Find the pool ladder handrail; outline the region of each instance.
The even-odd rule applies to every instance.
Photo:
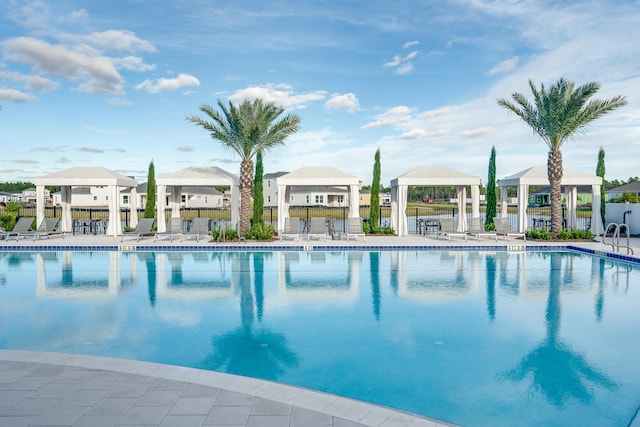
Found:
[[[603,244],[612,246],[612,250],[615,250],[616,252],[620,252],[620,238],[621,230],[624,230],[627,240],[627,244],[621,247],[627,248],[627,254],[635,255],[634,254],[633,250],[630,246],[630,231],[629,226],[625,223],[609,223],[605,229],[603,236]],[[607,242],[606,239],[609,233],[609,231],[613,226],[613,231],[611,235],[611,242]]]

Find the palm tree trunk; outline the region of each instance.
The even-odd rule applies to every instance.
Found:
[[[550,196],[551,200],[551,228],[552,236],[555,240],[562,229],[562,216],[561,193],[561,183],[563,175],[562,154],[559,149],[553,150],[553,149],[548,152],[548,177],[551,188]]]
[[[240,210],[240,236],[243,236],[250,228],[250,221],[252,214],[252,206],[251,199],[253,184],[253,163],[251,159],[243,159],[241,163],[240,180],[240,195],[241,199]]]

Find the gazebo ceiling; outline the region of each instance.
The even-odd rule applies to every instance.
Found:
[[[109,186],[132,187],[137,187],[137,183],[135,179],[102,167],[92,166],[90,167],[74,167],[39,177],[35,179],[35,185],[54,186]]]
[[[419,166],[391,181],[391,186],[401,185],[418,186],[441,186],[480,185],[481,181],[479,177],[468,174],[449,167],[439,166]]]
[[[333,167],[303,167],[287,174],[281,176],[276,179],[277,185],[296,186],[337,186],[358,185],[359,181],[357,177],[353,176]]]
[[[198,186],[229,185],[227,186],[240,185],[237,176],[218,167],[212,166],[210,167],[190,167],[166,174],[164,174],[156,178],[156,183],[159,185]]]
[[[546,166],[535,166],[498,180],[498,186],[515,186],[519,185],[542,186],[547,186],[550,184],[548,178]],[[580,171],[564,167],[561,185],[602,185],[602,178],[595,175],[588,174]]]

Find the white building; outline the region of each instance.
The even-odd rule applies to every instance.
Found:
[[[314,206],[329,207],[348,207],[348,197],[349,191],[346,186],[333,186],[329,187],[325,186],[292,186],[290,190],[290,196],[289,205],[308,207]],[[277,207],[278,195],[278,191],[276,183],[276,179],[281,176],[285,175],[289,172],[278,172],[263,175],[263,185],[264,207]],[[360,204],[362,205],[369,202],[363,199]]]

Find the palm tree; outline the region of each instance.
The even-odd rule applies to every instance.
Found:
[[[589,100],[600,88],[600,84],[596,82],[591,82],[577,88],[573,82],[561,78],[548,89],[542,83],[540,91],[536,88],[532,80],[528,82],[534,97],[533,105],[521,93],[513,93],[512,97],[515,103],[502,99],[498,99],[498,104],[510,110],[521,118],[539,136],[543,139],[549,148],[547,168],[548,177],[551,188],[551,212],[552,234],[555,239],[562,226],[561,187],[563,172],[561,147],[565,142],[580,133],[584,133],[588,124],[607,113],[627,103],[626,98],[620,95],[604,100]]]
[[[218,105],[221,112],[208,105],[201,105],[200,110],[208,116],[210,121],[193,115],[187,117],[187,121],[194,123],[208,131],[211,137],[238,155],[241,159],[240,178],[240,235],[244,235],[250,229],[250,220],[252,212],[251,201],[253,182],[253,159],[258,152],[266,153],[275,146],[283,145],[286,138],[299,130],[300,118],[294,114],[288,114],[281,118],[278,117],[284,112],[284,108],[277,106],[273,103],[265,103],[262,99],[257,99],[252,102],[245,99],[238,107],[230,101],[228,107],[218,100]]]

